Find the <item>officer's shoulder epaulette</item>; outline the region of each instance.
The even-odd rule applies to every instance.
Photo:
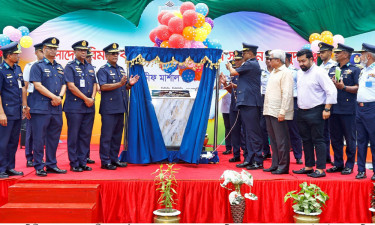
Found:
[[[68,65],[72,64],[76,61],[70,61],[66,64]]]
[[[40,60],[36,63],[42,63],[43,62],[43,58],[42,60]]]
[[[104,68],[108,65],[104,65],[100,67],[100,69]]]

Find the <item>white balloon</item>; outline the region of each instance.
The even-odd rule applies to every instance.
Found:
[[[316,40],[312,42],[311,45],[311,50],[315,53],[316,53],[320,50],[319,43],[322,41],[318,40]]]
[[[333,38],[333,44],[336,49],[338,44],[338,43],[343,44],[345,43],[345,40],[343,36],[338,34],[336,35],[334,35]]]

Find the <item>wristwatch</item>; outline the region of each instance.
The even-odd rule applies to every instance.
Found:
[[[63,96],[58,96],[62,99],[63,99]]]
[[[28,107],[26,106],[22,106],[22,109],[26,109]]]
[[[346,91],[346,87],[345,84],[342,90],[345,91]]]
[[[330,112],[330,108],[325,108],[324,111],[329,112]]]
[[[91,99],[95,101],[95,98],[91,97]]]

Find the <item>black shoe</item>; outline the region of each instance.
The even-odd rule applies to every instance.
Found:
[[[327,169],[327,173],[331,173],[340,172],[344,170],[344,169],[345,168],[341,167],[334,166],[334,167]]]
[[[334,164],[331,160],[332,159],[327,159],[326,161],[326,165],[327,164],[335,165]]]
[[[116,170],[117,167],[111,164],[104,164],[106,165],[102,165],[101,168],[103,169],[112,170]]]
[[[33,167],[33,161],[31,160],[27,160],[26,167]]]
[[[6,173],[10,176],[20,176],[24,175],[24,173],[20,171],[17,171],[13,169],[9,169],[11,170],[6,170]]]
[[[277,169],[277,170],[270,172],[273,174],[289,174],[289,172],[287,171],[285,171]]]
[[[302,160],[300,159],[296,159],[296,164],[303,164]]]
[[[263,169],[263,164],[260,164],[256,162],[253,163],[253,164],[246,167],[246,169],[251,170]]]
[[[127,162],[122,162],[118,161],[116,162],[112,162],[111,164],[116,166],[117,167],[126,167],[127,166]]]
[[[47,168],[46,171],[48,173],[65,174],[67,173],[67,170],[62,170],[57,167],[53,168]]]
[[[272,172],[277,170],[277,166],[276,168],[271,167],[267,169],[263,169],[264,172]]]
[[[236,157],[234,157],[230,159],[229,158],[229,162],[239,162],[242,160],[238,157],[239,158]]]
[[[317,170],[315,172],[308,174],[307,175],[307,176],[315,178],[325,177],[326,175],[327,174],[323,171],[322,173]]]
[[[82,168],[80,167],[70,167],[70,171],[77,172],[83,172]]]
[[[309,174],[314,172],[314,170],[313,169],[307,170],[304,168],[303,168],[299,170],[292,170],[293,173],[298,174]]]
[[[87,164],[95,164],[95,161],[89,158],[87,158]]]
[[[348,175],[352,173],[353,173],[353,169],[349,168],[345,168],[341,173],[343,175]]]
[[[245,161],[246,162],[240,163],[242,164],[237,164],[236,167],[239,168],[244,168],[250,165],[250,163]]]
[[[44,176],[42,177],[47,176],[47,172],[45,170],[41,169],[40,170],[36,170],[36,175],[39,176]]]
[[[80,169],[81,167],[83,171],[92,171],[92,168],[86,165],[84,166],[80,166]]]
[[[227,150],[223,152],[223,155],[228,155],[232,153],[232,151],[231,150]]]
[[[262,155],[263,159],[266,160],[267,158],[271,158],[272,157],[270,153],[268,154]]]
[[[373,180],[374,182],[375,178],[375,173],[371,178],[371,180]]]
[[[363,179],[367,178],[366,173],[367,172],[358,172],[358,173],[355,178],[358,179]]]
[[[0,178],[7,178],[10,176],[5,172],[0,172]]]

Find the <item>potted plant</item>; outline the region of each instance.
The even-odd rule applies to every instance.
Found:
[[[153,212],[155,216],[153,221],[156,223],[179,223],[180,219],[179,215],[181,212],[173,208],[173,204],[176,204],[174,199],[174,195],[177,194],[175,187],[177,186],[177,182],[175,178],[175,174],[178,169],[173,168],[174,164],[167,164],[167,168],[163,167],[163,163],[153,174],[156,174],[154,181],[156,182],[157,189],[156,190],[160,192],[160,196],[157,202],[164,208],[156,210]]]
[[[242,223],[246,206],[245,202],[245,198],[252,200],[258,200],[257,196],[251,192],[251,188],[253,185],[253,176],[248,172],[242,169],[241,173],[231,170],[225,170],[220,179],[224,179],[224,182],[220,185],[225,188],[230,189],[225,186],[229,183],[232,183],[236,189],[229,194],[229,199],[233,221],[236,223]],[[250,187],[250,191],[243,196],[242,197],[241,190],[241,184],[245,184]]]
[[[295,213],[294,218],[295,223],[319,223],[320,219],[319,216],[322,211],[321,207],[325,206],[326,201],[329,199],[328,195],[320,189],[317,185],[313,184],[308,185],[305,181],[304,183],[300,184],[301,189],[297,194],[295,190],[287,193],[284,198],[284,203],[289,199],[293,199],[293,208]]]
[[[371,197],[371,208],[369,208],[370,211],[374,213],[375,211],[375,183],[373,183],[374,186],[373,187],[370,195]],[[372,218],[372,222],[375,223],[375,214]]]

